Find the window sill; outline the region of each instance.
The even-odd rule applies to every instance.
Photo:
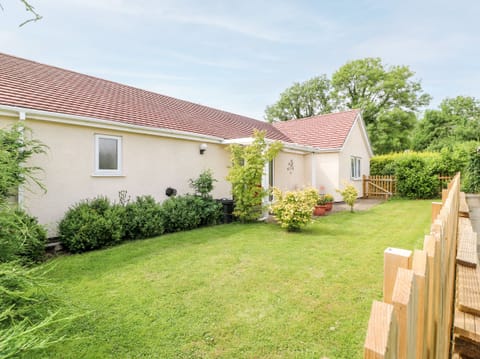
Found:
[[[126,176],[122,174],[106,173],[94,173],[90,176],[93,177],[124,177]]]

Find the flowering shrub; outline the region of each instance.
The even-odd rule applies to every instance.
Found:
[[[299,191],[289,191],[283,192],[277,188],[273,188],[273,192],[275,200],[271,208],[273,213],[276,217],[282,228],[286,228],[289,231],[299,231],[301,227],[309,223],[311,220],[313,210],[318,198],[318,193],[314,188],[309,188]]]
[[[351,212],[353,212],[353,207],[356,200],[358,196],[358,192],[356,188],[350,183],[346,183],[344,189],[342,190],[337,190],[337,192],[341,194],[343,198],[344,202],[350,206]]]

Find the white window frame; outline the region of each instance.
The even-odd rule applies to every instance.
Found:
[[[350,163],[350,173],[351,179],[357,180],[361,178],[361,157],[355,156],[351,156]]]
[[[94,176],[122,176],[122,137],[118,136],[105,135],[101,134],[95,134],[95,153]],[[100,139],[112,139],[117,141],[117,169],[113,170],[107,170],[99,168],[99,154],[100,146],[99,148]]]

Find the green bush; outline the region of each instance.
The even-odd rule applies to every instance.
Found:
[[[187,195],[183,196],[173,197],[164,201],[162,205],[164,220],[165,232],[170,233],[180,231],[193,229],[199,227],[201,222],[201,218],[200,214],[196,209],[199,205],[201,201],[201,198],[193,195]]]
[[[480,153],[476,148],[470,152],[469,162],[467,166],[465,180],[465,190],[472,193],[480,193]]]
[[[277,188],[273,188],[273,192],[275,200],[271,207],[272,212],[276,217],[282,228],[284,228],[288,231],[299,231],[303,225],[304,226],[311,222],[312,213],[319,197],[318,192],[314,189],[307,189],[300,191],[289,191],[283,192]]]
[[[397,191],[400,196],[411,199],[422,199],[433,198],[439,195],[440,183],[437,174],[432,173],[431,164],[421,158],[410,157],[412,158],[404,158],[398,162],[396,175],[397,179]]]
[[[210,198],[211,196],[210,194],[214,187],[213,183],[218,181],[213,178],[213,173],[211,169],[207,169],[201,173],[197,179],[190,179],[189,182],[190,187],[195,190],[195,194],[200,196],[204,198]]]
[[[202,197],[200,202],[197,201],[198,206],[196,209],[200,215],[200,226],[214,225],[220,223],[221,223],[223,215],[223,207],[221,203],[219,203],[211,198],[204,198]]]
[[[0,262],[5,262],[13,260],[19,260],[24,263],[31,262],[39,262],[43,260],[45,253],[46,231],[38,222],[36,218],[29,215],[24,211],[19,209],[14,209],[7,206],[2,206],[0,210]]]
[[[104,197],[98,197],[92,200],[81,201],[69,209],[59,224],[59,231],[62,243],[66,249],[73,253],[78,253],[100,248],[111,245],[121,240],[124,234],[123,229],[124,207],[119,205],[111,205],[110,201]]]
[[[126,239],[134,239],[147,238],[161,235],[164,231],[163,220],[164,222],[162,206],[158,204],[152,196],[141,196],[136,198],[136,201],[125,205],[125,214],[123,224]]]
[[[341,194],[344,202],[350,206],[350,211],[354,213],[354,205],[358,197],[358,192],[356,188],[350,183],[346,183],[344,189],[342,190],[337,190],[337,192]]]
[[[60,317],[58,311],[54,312],[61,303],[45,290],[49,285],[45,277],[45,272],[40,272],[38,268],[27,269],[14,262],[0,264],[0,358],[9,358],[18,357],[23,354],[28,354],[33,358],[33,351],[46,348],[65,339],[61,334],[62,329],[75,318],[74,316],[66,317]]]

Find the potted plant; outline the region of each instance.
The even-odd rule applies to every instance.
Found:
[[[318,196],[316,206],[315,204],[314,215],[317,216],[321,216],[325,215],[327,208],[325,199],[325,195],[322,194]]]
[[[323,196],[326,202],[326,211],[331,211],[333,206],[333,202],[334,200],[333,196],[329,194],[326,194]]]

